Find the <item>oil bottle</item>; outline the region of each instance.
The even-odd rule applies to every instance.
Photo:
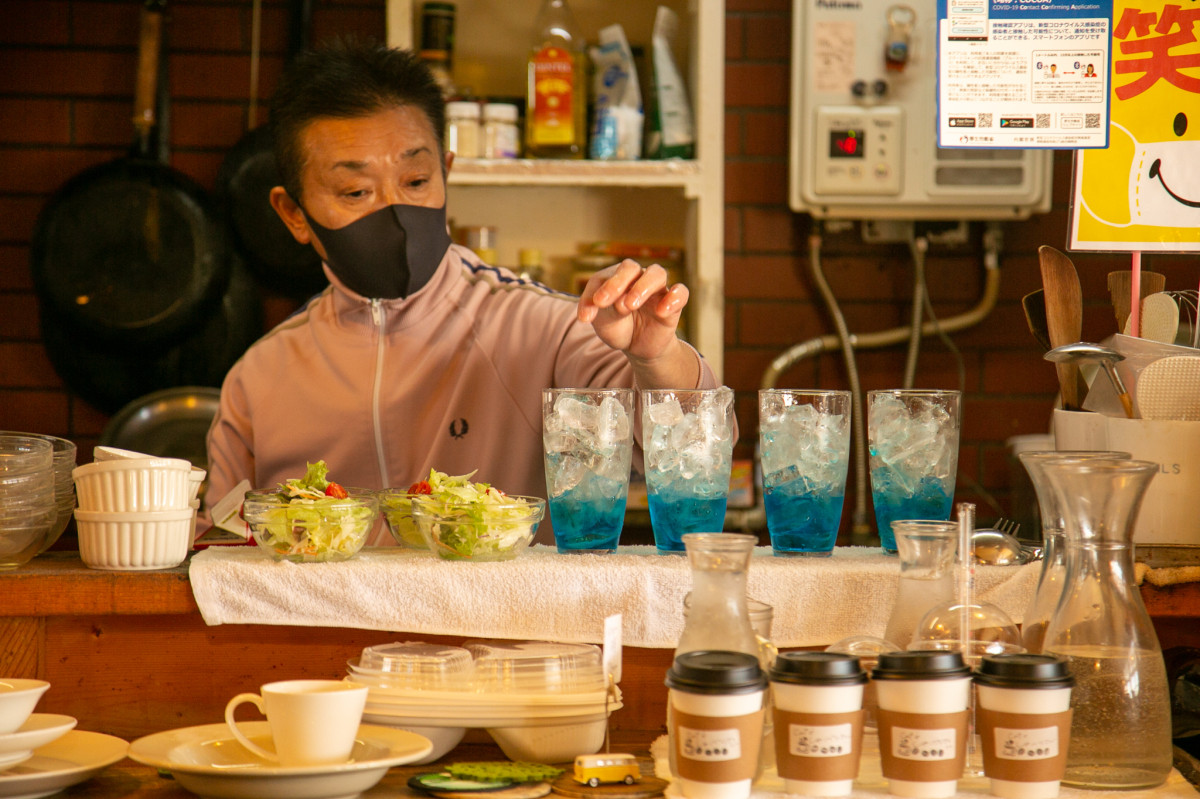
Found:
[[[565,0],[544,0],[535,23],[535,41],[528,60],[527,73],[527,104],[525,133],[526,155],[532,158],[582,158],[586,150],[587,81],[584,43]]]

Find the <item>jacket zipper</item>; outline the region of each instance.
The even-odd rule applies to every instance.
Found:
[[[373,381],[372,402],[372,418],[377,460],[380,476],[380,485],[387,488],[390,484],[385,459],[381,417],[380,399],[382,382],[385,344],[384,329],[385,313],[380,300],[373,298],[370,302],[372,319],[376,327],[377,339],[376,361]]]

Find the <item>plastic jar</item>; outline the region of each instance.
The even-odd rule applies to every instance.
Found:
[[[446,148],[460,158],[478,158],[480,154],[480,110],[478,102],[457,101],[446,104]]]
[[[483,109],[483,136],[482,157],[492,159],[517,158],[519,154],[518,108],[511,103],[487,103]]]

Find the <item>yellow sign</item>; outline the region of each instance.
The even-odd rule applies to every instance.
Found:
[[[1109,147],[1076,151],[1069,250],[1131,251],[1200,251],[1200,0],[1116,0],[1114,6]]]

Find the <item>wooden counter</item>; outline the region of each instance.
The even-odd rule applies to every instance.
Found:
[[[357,656],[364,646],[406,639],[404,632],[252,625],[207,626],[201,618],[188,581],[186,566],[155,572],[106,572],[85,568],[74,552],[45,553],[18,571],[0,574],[0,676],[43,678],[53,685],[39,704],[38,712],[63,713],[79,718],[78,729],[105,732],[130,740],[160,730],[221,721],[226,701],[237,692],[257,690],[266,681],[304,677],[339,678],[345,674],[347,659]],[[666,691],[662,681],[671,658],[671,650],[625,647],[623,671],[624,708],[613,715],[614,732],[650,739],[664,730]],[[1143,586],[1142,593],[1165,648],[1178,645],[1200,646],[1200,584],[1192,583],[1163,588]],[[419,638],[457,644],[461,638],[423,636]]]

